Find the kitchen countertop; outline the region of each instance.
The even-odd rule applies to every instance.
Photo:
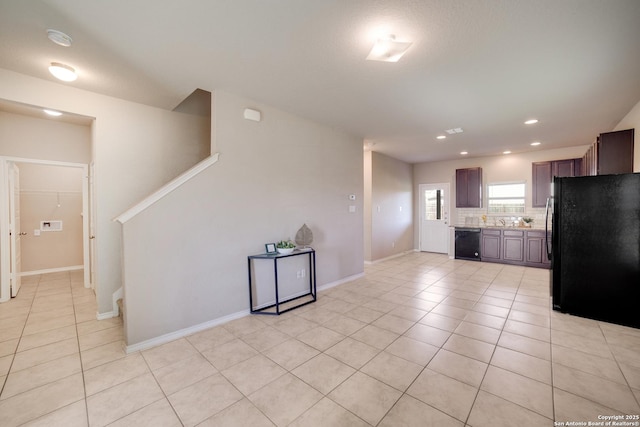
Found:
[[[454,228],[459,229],[467,229],[471,228],[476,229],[488,229],[521,230],[543,231],[545,230],[544,226],[540,227],[536,226],[530,227],[503,226],[488,226],[490,225],[484,226],[485,225],[477,226],[459,225],[455,225]]]

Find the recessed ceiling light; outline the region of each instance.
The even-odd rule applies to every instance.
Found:
[[[524,122],[524,123],[528,125],[533,124],[534,124],[538,123],[538,119],[531,119]]]
[[[463,129],[461,128],[453,128],[445,131],[446,133],[451,134],[463,133]]]
[[[469,153],[467,151],[463,151],[459,153],[462,155],[466,155]]]
[[[72,38],[66,34],[58,30],[48,29],[47,34],[48,38],[53,42],[61,46],[67,47],[71,46],[72,42]]]
[[[63,81],[70,82],[77,80],[77,75],[74,69],[68,65],[56,62],[52,62],[49,68],[50,73],[55,77]]]
[[[437,139],[442,140],[442,139],[446,139],[446,136],[444,135],[441,135],[437,136]]]
[[[394,35],[390,35],[385,38],[377,40],[366,59],[370,60],[386,62],[397,62],[404,54],[411,45],[411,42],[401,42],[396,40]]]
[[[533,146],[537,146],[541,144],[541,142],[539,142],[535,141],[537,142],[533,142],[529,145]]]
[[[47,114],[51,116],[61,116],[62,114],[61,112],[53,110],[45,109],[42,110]]]
[[[505,151],[502,153],[506,155],[507,154],[511,154],[511,151],[507,151],[509,150]]]

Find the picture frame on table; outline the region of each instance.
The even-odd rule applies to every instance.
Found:
[[[268,254],[273,254],[277,253],[276,244],[274,243],[266,243],[265,246],[265,252]]]

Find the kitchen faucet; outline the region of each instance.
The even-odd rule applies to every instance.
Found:
[[[506,223],[504,219],[499,219],[499,222],[503,225],[501,226],[506,227]]]

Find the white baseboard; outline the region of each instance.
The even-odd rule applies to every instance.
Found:
[[[364,272],[360,273],[346,277],[337,281],[331,282],[317,287],[318,292],[319,291],[323,291],[342,284],[364,277]]]
[[[415,249],[409,249],[411,250],[404,251],[400,253],[396,254],[383,258],[372,261],[365,261],[366,266],[367,265],[371,265],[386,261],[397,258],[401,257],[410,253],[417,252],[417,250]]]
[[[74,266],[62,267],[58,268],[46,269],[23,272],[20,273],[20,276],[27,276],[43,274],[60,272],[71,271],[81,270],[85,267],[82,265],[78,265]]]
[[[247,309],[219,318],[196,325],[163,335],[135,344],[125,346],[125,352],[129,354],[137,351],[141,351],[185,337],[201,331],[207,329],[250,315],[250,311]],[[317,291],[322,291],[347,282],[355,280],[359,278],[364,277],[364,273],[359,273],[336,281],[325,284],[321,286],[317,286]],[[107,313],[98,313],[98,320],[106,319],[118,315],[113,312]]]
[[[123,297],[123,288],[122,286],[112,294],[112,299],[113,313],[114,311],[117,317],[119,314],[119,307],[117,303],[118,299],[124,298]]]
[[[128,354],[138,351],[140,351],[176,340],[193,334],[228,322],[246,316],[250,314],[249,310],[242,310],[242,311],[196,325],[163,335],[131,345],[125,346],[125,352]]]
[[[109,311],[111,312],[97,313],[96,314],[96,319],[99,320],[103,320],[115,317],[116,317],[120,314],[116,311]]]

